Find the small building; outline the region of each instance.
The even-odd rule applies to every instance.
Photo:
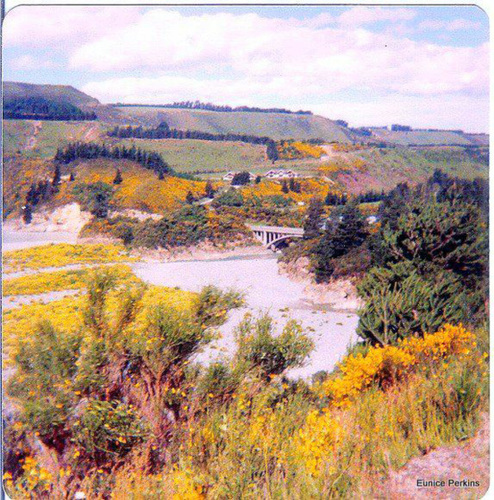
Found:
[[[294,178],[299,177],[297,173],[291,170],[278,169],[274,169],[269,171],[263,176],[270,179],[283,179]]]
[[[233,178],[235,174],[235,172],[229,171],[228,173],[224,175],[222,179],[225,181],[231,181]]]

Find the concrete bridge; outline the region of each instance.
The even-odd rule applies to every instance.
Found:
[[[273,251],[276,251],[281,243],[293,238],[303,238],[304,232],[303,228],[282,227],[274,226],[265,226],[249,225],[248,227],[252,230],[256,238],[262,242],[265,246]]]

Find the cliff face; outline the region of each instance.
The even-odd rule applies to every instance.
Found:
[[[43,210],[33,213],[32,223],[26,225],[20,218],[10,220],[4,223],[4,229],[9,230],[20,230],[30,232],[70,232],[78,234],[84,225],[90,221],[92,217],[90,213],[81,210],[80,205],[76,203],[71,203],[57,208],[51,211]]]

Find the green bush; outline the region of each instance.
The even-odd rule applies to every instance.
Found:
[[[66,379],[71,381],[77,370],[76,362],[78,358],[82,342],[82,336],[78,333],[57,332],[49,322],[44,321],[39,324],[35,334],[19,343],[14,354],[14,362],[17,368],[7,384],[7,394],[19,402],[21,411],[21,420],[49,444],[58,448],[63,448],[65,431],[64,426],[69,414],[70,406],[74,403],[75,397],[71,390],[70,385],[65,384]]]
[[[110,202],[113,195],[113,189],[111,185],[98,181],[98,182],[87,184],[77,184],[73,189],[73,194],[80,203],[82,208],[88,211],[97,218],[106,218],[110,207]]]
[[[453,323],[462,321],[468,312],[466,295],[461,282],[450,273],[443,272],[428,278],[420,275],[410,264],[403,263],[393,265],[389,268],[372,268],[358,286],[360,296],[364,299],[365,305],[359,313],[360,319],[357,331],[358,335],[372,343],[387,344],[412,334],[437,331],[446,321]]]
[[[230,189],[216,197],[212,204],[215,207],[227,206],[228,207],[241,207],[244,203],[244,199],[242,193],[238,190],[231,188]]]
[[[73,424],[73,434],[72,439],[81,457],[79,460],[89,460],[96,466],[100,466],[116,460],[123,457],[146,438],[148,433],[145,425],[136,413],[133,407],[118,401],[108,401],[90,400],[80,410],[80,414],[76,416],[77,420]]]
[[[236,356],[236,362],[246,370],[255,372],[263,379],[268,379],[270,375],[279,375],[291,368],[302,366],[307,359],[314,346],[313,341],[304,334],[300,324],[292,320],[287,323],[281,334],[275,336],[273,321],[271,317],[264,315],[254,321],[250,316],[246,317],[238,327],[236,333],[236,341],[238,345]]]
[[[225,292],[212,285],[208,285],[202,289],[196,301],[195,308],[195,314],[203,324],[210,326],[217,326],[223,323],[226,317],[226,314],[229,309],[238,308],[244,304],[244,298],[243,294],[234,290],[229,290]]]

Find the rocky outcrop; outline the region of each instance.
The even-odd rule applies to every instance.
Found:
[[[25,224],[21,218],[6,221],[3,226],[5,230],[32,232],[69,232],[78,234],[84,225],[90,221],[92,217],[91,213],[81,210],[80,204],[72,203],[50,210],[44,209],[33,213],[31,224]]]

